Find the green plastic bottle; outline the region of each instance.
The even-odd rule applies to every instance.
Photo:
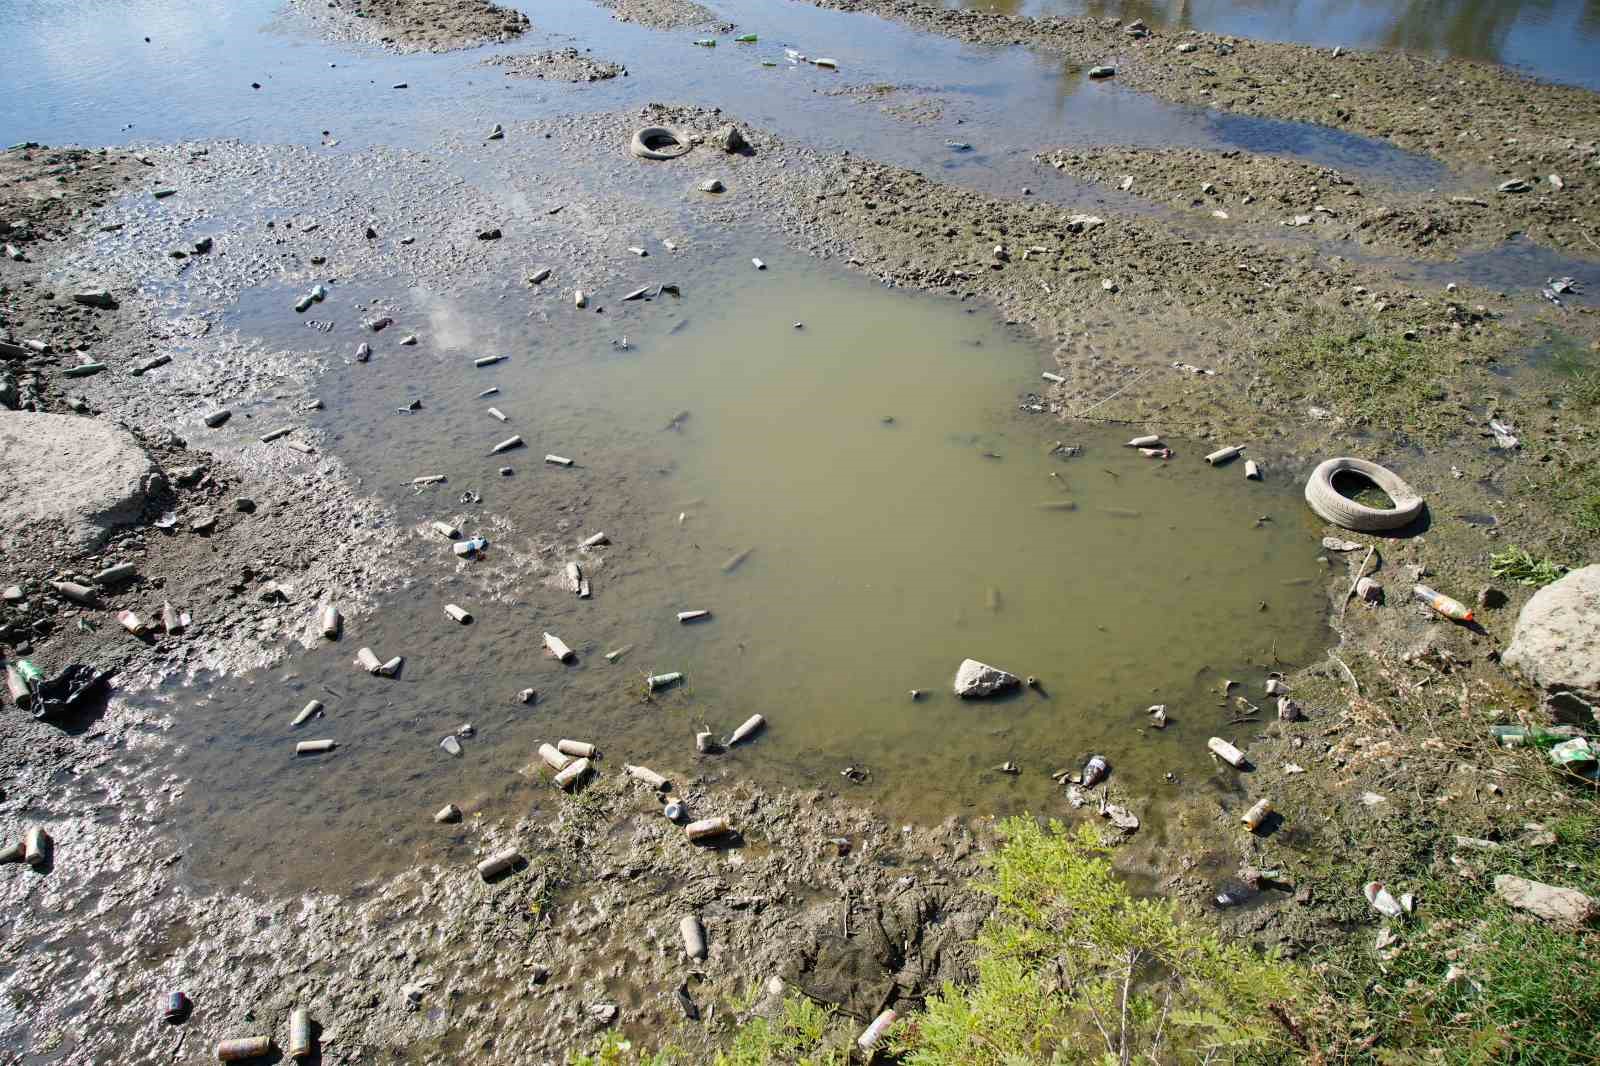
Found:
[[[735,43],[755,43],[759,40],[757,34],[749,33],[735,37]]]

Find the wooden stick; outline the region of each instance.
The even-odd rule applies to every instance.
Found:
[[[1342,630],[1346,610],[1359,582],[1365,575],[1366,567],[1375,551],[1375,545],[1372,545],[1362,563],[1343,600],[1339,617],[1339,625]]]

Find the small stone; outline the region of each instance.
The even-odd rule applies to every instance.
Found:
[[[1504,592],[1492,586],[1484,586],[1478,593],[1476,600],[1478,606],[1482,608],[1491,609],[1502,607],[1507,603],[1507,597]]]
[[[956,695],[965,698],[979,698],[991,696],[1021,686],[1021,681],[1016,675],[972,659],[967,659],[962,662],[955,677],[953,687]]]
[[[478,239],[486,241],[502,239],[502,231],[497,227],[491,227],[479,231],[477,235]]]
[[[1498,875],[1494,881],[1495,894],[1512,907],[1529,912],[1543,920],[1563,928],[1577,930],[1594,921],[1600,914],[1600,901],[1577,890],[1550,885],[1510,875]]]
[[[1099,65],[1089,68],[1088,76],[1093,79],[1100,79],[1112,77],[1116,74],[1116,67],[1109,65]]]
[[[257,506],[255,501],[247,497],[237,497],[234,502],[234,506],[236,511],[247,514],[256,512]]]
[[[205,415],[203,420],[205,425],[210,428],[217,428],[227,422],[231,416],[231,411],[225,409],[221,409]]]
[[[499,140],[504,138],[505,134],[502,124],[496,123],[489,132],[487,136],[487,140]]]

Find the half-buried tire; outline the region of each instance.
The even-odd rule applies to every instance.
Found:
[[[642,159],[659,160],[670,160],[686,154],[692,146],[687,136],[681,132],[668,127],[655,126],[642,128],[634,133],[630,147],[633,155]]]
[[[1378,464],[1356,458],[1340,457],[1324,461],[1315,470],[1306,484],[1305,497],[1309,506],[1322,518],[1343,528],[1363,532],[1373,532],[1397,529],[1410,524],[1422,513],[1425,501],[1400,477]],[[1333,484],[1333,477],[1346,472],[1357,474],[1369,480],[1393,500],[1393,509],[1374,508],[1357,502],[1339,493]]]

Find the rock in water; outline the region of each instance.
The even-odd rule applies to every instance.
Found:
[[[972,659],[965,659],[958,669],[953,686],[956,695],[965,698],[976,698],[987,697],[1016,688],[1021,684],[1019,677],[1000,669]]]
[[[1549,693],[1573,692],[1591,704],[1600,701],[1600,564],[1580,568],[1538,591],[1521,610],[1511,640],[1502,658],[1504,664],[1515,669]]]
[[[1501,875],[1494,878],[1495,893],[1510,906],[1527,911],[1548,922],[1569,929],[1580,929],[1600,916],[1600,901],[1574,889],[1558,887],[1509,875]]]

